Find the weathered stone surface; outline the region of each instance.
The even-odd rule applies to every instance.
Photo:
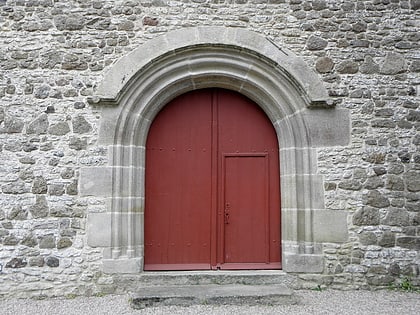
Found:
[[[29,266],[36,267],[43,267],[44,265],[44,258],[40,256],[36,257],[31,257],[29,260]]]
[[[92,132],[92,127],[86,120],[83,116],[77,116],[73,118],[72,122],[73,128],[73,132],[81,134],[90,132],[91,130]]]
[[[23,168],[19,173],[19,178],[24,181],[26,182],[30,182],[34,177],[34,174],[32,169],[30,168]]]
[[[48,68],[52,69],[58,65],[61,64],[62,60],[62,52],[52,50],[42,54],[41,57],[40,64],[41,68]],[[47,86],[45,89],[46,90],[44,94],[45,97],[38,97],[41,98],[45,98],[48,96],[49,90]]]
[[[410,5],[411,9],[416,10],[420,9],[420,1],[418,0],[410,0]]]
[[[22,194],[26,193],[30,191],[28,186],[23,181],[19,180],[17,180],[17,181],[2,185],[1,187],[4,194]]]
[[[55,207],[50,209],[50,215],[56,217],[83,217],[84,215],[84,213],[82,209],[77,207],[69,207],[63,206],[61,207]]]
[[[50,195],[59,196],[63,195],[65,191],[64,186],[63,184],[51,184],[48,188],[48,192]]]
[[[34,247],[38,245],[38,243],[36,239],[32,234],[28,234],[26,237],[25,236],[21,242],[21,246],[22,245],[30,247]]]
[[[71,137],[69,141],[69,146],[71,149],[78,150],[82,150],[86,149],[87,145],[87,140],[85,139],[81,139],[77,137]]]
[[[38,195],[36,198],[36,203],[29,208],[29,210],[33,218],[41,218],[46,217],[49,213],[49,209],[47,201],[44,195]]]
[[[7,217],[10,220],[26,220],[28,215],[27,211],[22,209],[22,206],[20,205],[15,205],[10,211]]]
[[[324,10],[327,9],[328,5],[327,7],[327,2],[324,0],[313,0],[312,3],[312,9],[318,11]]]
[[[27,264],[26,260],[23,258],[14,258],[7,262],[5,267],[8,268],[22,268],[26,266]]]
[[[320,37],[313,35],[309,37],[309,38],[307,41],[307,49],[312,50],[321,50],[327,47],[328,43],[329,42]]]
[[[359,237],[360,243],[363,245],[376,245],[377,241],[377,237],[376,237],[375,233],[371,232],[363,232]]]
[[[384,187],[384,181],[379,177],[372,177],[367,179],[363,186],[364,186],[365,190],[366,189],[372,190],[377,188]]]
[[[418,111],[410,110],[408,115],[406,117],[407,121],[418,122],[420,121],[420,111]]]
[[[395,278],[390,275],[375,275],[369,274],[365,276],[369,285],[380,286],[387,286],[394,282]]]
[[[337,188],[337,184],[332,182],[328,182],[324,183],[324,189],[327,191],[335,190]]]
[[[51,90],[51,87],[48,85],[41,85],[34,89],[34,96],[39,99],[44,99],[48,98]]]
[[[388,167],[388,173],[391,174],[396,174],[394,175],[402,174],[404,171],[404,165],[399,163],[394,163]]]
[[[69,179],[73,177],[75,172],[74,171],[72,168],[67,168],[63,170],[60,174],[61,178],[65,179]]]
[[[23,164],[35,164],[36,161],[33,158],[29,157],[21,157],[23,158],[19,159],[19,162]]]
[[[390,275],[397,276],[399,276],[401,271],[401,269],[398,264],[395,263],[390,266],[388,271]]]
[[[390,204],[389,199],[382,194],[382,193],[377,190],[371,190],[373,191],[369,191],[367,195],[367,199],[366,204],[374,207],[381,208],[388,207]]]
[[[416,192],[420,191],[420,171],[410,171],[406,173],[405,173],[403,177],[406,183],[407,190],[412,192]]]
[[[81,102],[75,102],[74,104],[74,108],[77,109],[82,109],[86,107],[85,103]]]
[[[29,143],[25,143],[22,148],[23,151],[28,152],[34,151],[38,149],[38,146],[35,144]]]
[[[0,121],[0,133],[21,133],[24,127],[24,123],[23,120],[19,119],[20,118],[6,116],[6,118],[4,118],[4,123],[2,119],[2,121]],[[3,122],[3,126],[1,126],[1,122]]]
[[[334,63],[332,59],[328,57],[320,57],[316,62],[316,70],[321,73],[326,73],[331,72],[334,67]]]
[[[37,194],[43,194],[47,193],[47,183],[44,177],[40,176],[34,178],[32,189],[32,193]]]
[[[1,229],[0,227],[0,239],[1,239],[10,234],[11,233],[7,230],[5,229]]]
[[[47,236],[40,237],[39,240],[39,248],[55,248],[56,246],[56,241],[54,236],[52,235],[45,235]]]
[[[382,65],[381,64],[380,73],[383,74],[392,75],[404,72],[407,68],[407,65],[405,59],[401,54],[393,52],[388,52],[384,61]]]
[[[416,201],[412,202],[408,201],[406,203],[406,208],[408,211],[419,212],[420,212],[420,203],[419,201],[415,202]]]
[[[69,195],[77,195],[78,193],[78,182],[79,181],[75,180],[73,182],[67,185],[66,189],[66,193]]]
[[[70,128],[67,122],[60,122],[49,127],[48,132],[50,134],[60,136],[64,135],[70,132]]]
[[[46,265],[50,267],[59,267],[59,259],[57,257],[51,256],[49,256],[44,259]]]
[[[417,209],[419,209],[417,213],[414,216],[412,221],[412,225],[416,226],[420,226],[420,208]]]
[[[381,219],[381,224],[395,226],[407,226],[409,223],[409,214],[406,210],[402,209],[394,208],[390,208],[387,213],[384,219],[382,221]]]
[[[388,175],[387,178],[386,184],[386,188],[390,190],[401,191],[405,190],[404,189],[404,182],[402,178],[398,176],[394,175]]]
[[[62,67],[62,69],[69,70],[84,70],[88,69],[88,64],[85,60],[81,59],[80,58],[77,54],[65,54],[63,58]]]
[[[14,235],[9,235],[5,237],[4,237],[3,241],[3,245],[8,246],[13,246],[18,244],[19,243],[19,239]]]
[[[157,26],[159,23],[158,19],[153,17],[149,17],[147,16],[143,18],[143,25],[152,26]]]
[[[420,238],[418,237],[410,237],[406,236],[408,237],[398,237],[397,240],[397,244],[395,245],[405,248],[419,250],[420,248]]]
[[[413,60],[410,66],[409,70],[412,72],[420,72],[420,60]]]
[[[373,169],[375,173],[375,174],[379,176],[387,173],[387,171],[385,167],[377,166],[373,168]]]
[[[85,18],[80,14],[70,14],[66,15],[60,15],[55,17],[54,20],[55,25],[58,30],[62,31],[66,30],[67,31],[74,31],[83,29],[85,25]]]
[[[359,180],[343,180],[338,184],[338,188],[344,189],[347,190],[360,190],[362,186],[362,185]]]
[[[378,225],[380,221],[379,210],[371,207],[364,207],[358,210],[357,210],[353,216],[353,224],[361,226],[362,225]]]
[[[395,245],[396,239],[395,234],[389,231],[385,231],[379,240],[378,245],[384,247],[388,248],[389,247],[394,247]]]
[[[357,33],[365,32],[367,29],[367,23],[361,20],[353,24],[352,25],[352,30]]]
[[[368,273],[373,274],[387,274],[387,271],[385,267],[383,266],[372,266],[368,269]]]
[[[338,64],[336,68],[337,72],[344,74],[354,74],[358,72],[359,71],[359,67],[357,63],[353,61],[347,60]]]
[[[128,20],[121,22],[118,26],[118,30],[123,31],[129,31],[134,29],[135,25],[132,21],[129,21]]]
[[[49,126],[48,118],[47,114],[41,114],[41,115],[31,122],[26,129],[26,132],[29,134],[38,134],[38,135],[42,134],[46,134]]]
[[[69,238],[64,237],[64,238],[59,239],[57,243],[57,248],[60,249],[71,247],[73,243]]]

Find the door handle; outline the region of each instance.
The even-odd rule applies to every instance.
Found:
[[[225,224],[229,224],[230,220],[230,204],[228,203],[225,204],[224,215],[224,222]]]

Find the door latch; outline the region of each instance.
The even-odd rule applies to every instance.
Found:
[[[224,222],[225,224],[229,224],[230,214],[230,204],[228,203],[225,204],[224,215]]]

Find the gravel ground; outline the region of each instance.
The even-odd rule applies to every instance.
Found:
[[[299,305],[271,306],[216,306],[202,305],[186,307],[171,306],[167,307],[153,307],[142,310],[132,310],[128,304],[129,297],[112,295],[103,297],[82,297],[71,299],[48,299],[44,300],[18,299],[0,300],[0,315],[22,315],[29,314],[33,315],[54,314],[79,315],[84,314],[101,315],[110,314],[114,315],[125,314],[184,314],[210,314],[214,315],[255,314],[349,314],[355,315],[360,314],[393,314],[397,315],[408,314],[420,314],[420,294],[394,291],[340,291],[326,290],[321,292],[301,290],[303,291],[295,291],[300,300]]]

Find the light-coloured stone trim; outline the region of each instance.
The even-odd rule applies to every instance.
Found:
[[[100,143],[109,147],[112,190],[111,206],[109,210],[111,223],[109,231],[110,246],[105,246],[106,271],[113,272],[112,266],[122,259],[135,260],[125,272],[137,272],[142,260],[143,238],[135,236],[143,233],[143,222],[131,213],[144,213],[144,185],[145,147],[149,126],[162,107],[174,98],[190,90],[212,87],[231,89],[245,95],[260,105],[272,122],[279,140],[282,207],[283,255],[283,267],[285,271],[302,272],[323,272],[322,258],[314,248],[319,248],[314,237],[314,216],[314,212],[324,208],[323,179],[317,172],[316,146],[343,145],[349,143],[349,119],[347,110],[321,109],[330,106],[326,91],[316,74],[309,69],[302,60],[286,49],[278,47],[257,33],[239,29],[201,27],[179,31],[174,31],[149,41],[116,63],[108,73],[90,102],[95,106],[103,106],[99,137]],[[94,177],[95,170],[91,170],[92,177],[81,176],[81,191],[86,194],[94,190],[92,183],[102,177]],[[336,123],[344,127],[340,134],[331,133],[331,129]],[[101,226],[105,217],[97,216]],[[320,141],[318,137],[326,137],[330,140]],[[89,227],[94,226],[93,215]],[[87,233],[95,233],[95,227]],[[316,124],[317,119],[323,123]],[[98,187],[104,184],[98,182]]]
[[[168,55],[172,56],[176,55],[187,47],[193,48],[202,45],[211,51],[211,47],[235,47],[241,51],[247,51],[260,57],[265,58],[281,71],[290,77],[299,86],[299,90],[308,101],[308,106],[329,106],[328,95],[321,81],[315,73],[309,69],[302,59],[298,58],[293,52],[284,47],[279,47],[273,42],[253,32],[237,28],[215,27],[196,27],[172,31],[149,41],[119,60],[106,75],[98,89],[93,102],[101,100],[102,103],[113,102],[118,99],[131,82],[135,82],[143,69],[152,64],[158,63]]]

